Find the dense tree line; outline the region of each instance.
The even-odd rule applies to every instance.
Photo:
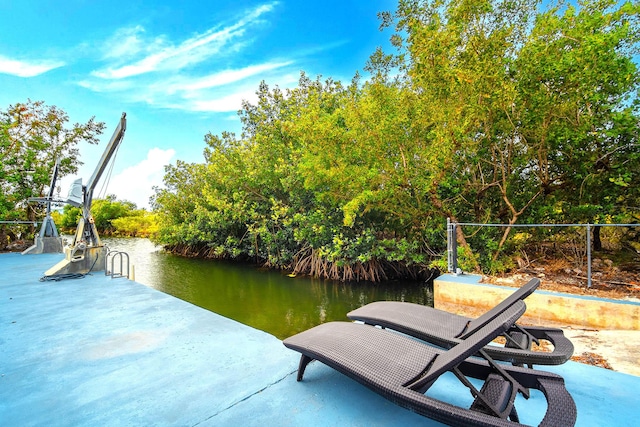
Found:
[[[393,27],[395,52],[376,51],[365,66],[371,77],[364,82],[357,74],[349,84],[301,75],[297,88],[284,90],[262,83],[257,104],[244,103],[240,112],[243,134],[207,135],[204,164],[179,163],[166,169],[165,188],[157,190],[154,203],[160,219],[159,241],[180,253],[216,258],[249,258],[273,267],[344,280],[381,280],[397,276],[423,277],[444,252],[446,219],[464,222],[502,223],[638,221],[640,213],[638,99],[640,76],[634,57],[638,52],[638,3],[595,0],[552,4],[543,9],[539,0],[466,1],[401,0],[395,12],[380,12],[383,27]],[[517,242],[510,227],[457,235],[467,262],[493,271],[508,268]]]
[[[355,75],[350,83],[302,75],[296,88],[284,90],[261,83],[256,104],[244,103],[240,113],[242,134],[205,135],[204,163],[179,162],[167,168],[163,187],[156,190],[153,215],[112,197],[94,202],[94,215],[102,234],[151,235],[176,253],[214,258],[250,259],[271,267],[344,280],[383,280],[398,277],[425,278],[443,261],[446,221],[506,224],[640,222],[639,72],[637,63],[639,40],[638,3],[601,0],[550,3],[531,0],[399,0],[397,10],[379,13],[383,28],[391,29],[394,52],[375,51],[364,66],[368,79]],[[44,195],[56,159],[60,159],[60,177],[78,170],[78,143],[96,143],[105,125],[94,120],[69,126],[65,111],[29,100],[0,112],[0,219],[33,220],[43,216],[43,207],[28,202],[29,198]],[[519,249],[547,238],[548,229],[514,233],[511,227],[457,230],[464,267],[498,271],[510,268]],[[75,209],[68,205],[56,221],[63,228],[75,226]],[[638,240],[639,233],[627,233],[617,239]],[[599,228],[594,228],[594,242],[600,244]]]

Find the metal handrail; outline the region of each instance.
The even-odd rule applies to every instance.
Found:
[[[105,260],[105,275],[109,275],[113,278],[117,278],[124,277],[129,278],[129,265],[130,261],[128,253],[121,251],[108,251]],[[120,262],[119,269],[118,273],[115,272],[115,264],[116,258],[117,256]],[[126,274],[122,273],[125,271],[125,267],[124,262],[126,258]],[[111,269],[109,269],[109,259],[110,263]]]

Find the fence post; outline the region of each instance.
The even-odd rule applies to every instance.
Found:
[[[452,266],[451,243],[451,223],[450,218],[447,218],[446,234],[447,238],[447,270],[449,273],[452,272]]]
[[[592,284],[591,269],[591,224],[587,222],[586,229],[587,252],[587,280],[588,288],[590,288]]]
[[[458,269],[457,262],[457,223],[451,222],[450,218],[447,218],[447,236],[448,258],[448,272],[452,273],[457,274]]]

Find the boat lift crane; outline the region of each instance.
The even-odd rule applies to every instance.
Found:
[[[65,258],[45,272],[45,278],[77,274],[86,274],[92,271],[100,271],[105,269],[107,249],[100,240],[91,211],[93,193],[103,173],[123,139],[126,128],[126,113],[123,113],[119,123],[104,152],[93,174],[83,187],[81,178],[74,181],[69,192],[66,202],[82,209],[82,216],[79,220],[74,237],[70,245],[65,248]]]
[[[64,201],[54,199],[54,191],[59,169],[59,158],[55,164],[48,193],[44,198],[31,198],[30,201],[46,204],[46,214],[40,229],[39,234],[34,237],[34,244],[30,247],[22,252],[23,255],[30,254],[55,253],[61,253],[63,249],[62,239],[59,235],[56,227],[51,215],[51,205]]]

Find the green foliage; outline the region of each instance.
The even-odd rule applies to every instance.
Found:
[[[400,88],[386,88],[381,85],[360,87],[356,79],[349,88],[333,81],[310,80],[303,73],[297,88],[284,93],[278,88],[270,89],[264,84],[259,88],[257,105],[245,104],[241,116],[244,126],[243,139],[227,133],[220,136],[206,135],[205,165],[180,163],[167,169],[165,188],[156,192],[153,209],[159,214],[160,227],[157,241],[178,251],[219,258],[254,259],[268,266],[308,273],[322,269],[328,277],[374,280],[381,276],[381,263],[423,264],[425,257],[420,240],[412,237],[421,234],[420,211],[403,212],[392,199],[394,189],[408,185],[407,167],[397,165],[402,158],[414,154],[396,153],[395,134],[401,134],[408,118],[397,127],[392,116],[383,124],[376,123],[377,102],[400,115],[405,114],[397,104],[401,99],[387,99],[387,95],[401,96]],[[412,207],[416,204],[404,198],[401,202]],[[360,133],[368,136],[357,143]]]
[[[113,234],[115,230],[115,226],[112,223],[112,221],[125,216],[136,209],[135,204],[125,201],[117,201],[114,195],[110,195],[103,199],[97,199],[92,202],[91,211],[96,227],[100,232],[108,234]]]
[[[104,128],[104,123],[96,122],[93,117],[86,123],[67,126],[68,116],[64,111],[55,106],[47,106],[43,101],[29,101],[9,106],[6,111],[0,111],[0,220],[35,220],[44,218],[44,206],[29,202],[31,197],[43,197],[47,193],[55,163],[59,159],[58,179],[76,172],[80,164],[78,144],[84,142],[95,144]],[[117,201],[113,195],[103,200],[94,200],[92,211],[99,233],[145,236],[157,232],[156,217],[144,211],[137,211],[133,202]],[[70,205],[65,205],[61,214],[55,212],[51,215],[62,230],[71,231],[76,227],[82,211]],[[22,226],[14,229],[24,232],[26,227]]]
[[[638,125],[637,96],[640,75],[632,58],[638,47],[638,4],[607,1],[581,1],[576,6],[559,3],[539,12],[537,1],[477,1],[464,2],[450,1],[439,2],[423,1],[401,2],[395,15],[400,48],[399,62],[412,79],[413,87],[419,90],[422,109],[434,122],[434,137],[458,159],[456,164],[441,163],[448,181],[446,190],[437,195],[450,197],[457,188],[460,199],[454,200],[453,217],[462,221],[509,223],[568,220],[595,221],[597,216],[586,217],[573,215],[584,205],[592,205],[595,216],[616,210],[637,210],[638,192],[626,190],[624,185],[638,167]],[[491,235],[475,245],[482,254],[492,252],[490,260],[496,261],[507,247],[511,228],[505,228],[501,236]],[[567,215],[563,218],[553,215],[542,218],[536,213],[552,211],[548,207],[560,204]]]
[[[111,224],[115,230],[114,233],[119,236],[134,237],[149,237],[153,236],[158,232],[157,215],[143,210],[136,210],[124,216],[111,220]]]
[[[638,4],[598,0],[551,4],[541,11],[538,0],[506,0],[430,1],[399,1],[397,11],[380,13],[383,27],[393,27],[394,55],[377,50],[364,68],[372,74],[364,83],[357,74],[349,85],[330,79],[311,80],[303,73],[296,88],[285,90],[260,84],[257,104],[244,103],[240,112],[243,134],[206,135],[205,164],[178,163],[166,169],[164,188],[156,190],[154,208],[159,220],[158,241],[181,253],[223,258],[252,259],[273,267],[346,280],[380,280],[398,275],[418,277],[433,263],[438,264],[444,250],[446,218],[461,222],[531,223],[596,221],[616,215],[636,216],[640,205],[640,186],[635,185],[640,168],[638,94],[640,75],[633,58],[638,52]],[[514,267],[513,257],[524,245],[508,228],[484,228],[458,237],[464,269],[474,270],[478,264],[495,273]]]
[[[30,197],[43,197],[48,189],[56,160],[60,159],[58,175],[59,178],[75,172],[80,164],[77,145],[82,142],[95,144],[104,128],[104,123],[95,121],[93,117],[85,124],[66,125],[69,119],[67,113],[55,106],[48,106],[42,101],[33,101],[29,100],[25,103],[20,103],[10,106],[5,110],[0,111],[0,218],[4,220],[35,220],[44,216],[44,206],[28,202]]]
[[[60,218],[57,222],[56,217],[52,216],[55,222],[64,230],[69,230],[73,229],[77,226],[79,221],[82,216],[82,211],[80,208],[70,205],[64,205],[62,215],[61,213]]]
[[[113,194],[104,199],[93,199],[91,211],[98,233],[104,235],[135,237],[152,237],[158,232],[158,224],[157,215],[143,210],[138,210],[133,202],[125,201],[118,201]],[[74,232],[82,215],[82,209],[69,205],[64,205],[62,213],[53,211],[52,218],[62,231],[70,233]]]

